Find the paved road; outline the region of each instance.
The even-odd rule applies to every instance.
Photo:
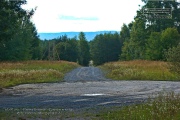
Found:
[[[65,82],[59,83],[53,83],[33,84],[29,84],[21,85],[5,89],[0,94],[0,108],[28,108],[26,107],[51,108],[74,109],[93,108],[99,106],[120,106],[125,105],[142,102],[152,95],[155,95],[160,92],[165,91],[173,91],[180,94],[180,82],[150,81],[114,81],[104,78],[103,74],[98,68],[92,67],[80,67],[67,74],[64,78]]]

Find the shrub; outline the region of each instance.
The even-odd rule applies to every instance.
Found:
[[[180,42],[177,47],[170,48],[166,54],[167,61],[171,62],[170,63],[170,69],[175,72],[179,74],[180,74]]]

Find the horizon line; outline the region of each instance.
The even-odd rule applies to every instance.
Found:
[[[54,32],[36,32],[39,33],[64,33],[67,32],[65,33],[69,32],[73,32],[77,33],[82,32],[120,32],[120,30],[116,31],[118,30],[100,30],[96,31],[68,31]]]

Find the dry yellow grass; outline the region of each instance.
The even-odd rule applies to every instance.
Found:
[[[79,66],[76,63],[63,61],[27,61],[25,62],[1,62],[0,65],[0,87],[7,87],[16,85],[21,84],[28,83],[32,83],[51,82],[55,82],[62,81],[63,78],[65,74],[66,73],[71,70]]]
[[[100,67],[102,68],[106,71],[108,71],[107,77],[112,78],[110,79],[121,80],[179,80],[179,76],[177,74],[170,72],[170,70],[168,68],[168,63],[160,61],[153,61],[139,60],[136,60],[132,61],[125,61],[113,62],[107,63]]]

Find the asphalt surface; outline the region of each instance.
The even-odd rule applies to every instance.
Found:
[[[73,110],[86,109],[98,107],[103,107],[120,106],[143,102],[146,101],[149,96],[155,96],[161,92],[169,92],[173,91],[176,93],[180,93],[180,82],[156,81],[113,81],[109,79],[106,79],[100,69],[95,67],[81,67],[72,71],[65,76],[64,81],[66,82],[58,83],[52,83],[32,84],[28,84],[20,85],[13,87],[5,89],[0,93],[0,109],[21,108],[59,108],[69,110]]]

